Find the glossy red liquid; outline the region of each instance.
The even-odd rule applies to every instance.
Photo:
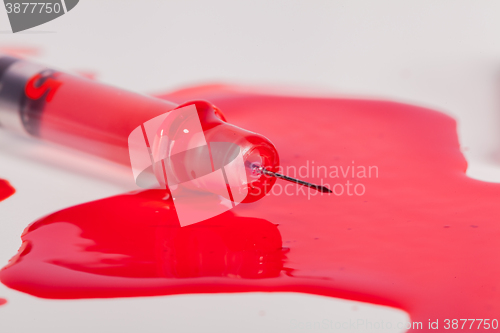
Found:
[[[200,98],[209,100],[223,110],[229,122],[267,136],[277,146],[283,167],[312,165],[329,167],[377,166],[378,177],[364,178],[353,177],[350,171],[338,179],[313,176],[310,168],[305,180],[327,183],[332,190],[335,184],[364,184],[365,195],[316,195],[308,200],[307,191],[297,194],[295,184],[287,189],[292,195],[271,195],[253,204],[243,205],[215,218],[182,229],[178,227],[171,202],[163,199],[164,192],[154,190],[113,197],[66,209],[39,220],[26,229],[19,253],[0,274],[1,281],[9,287],[40,297],[53,298],[77,298],[257,291],[291,291],[345,298],[397,307],[409,312],[413,321],[443,320],[447,318],[497,318],[500,308],[499,282],[500,278],[500,204],[500,185],[473,180],[465,175],[466,163],[458,144],[455,120],[440,113],[418,107],[389,102],[337,99],[282,97],[246,92],[235,88],[207,86],[177,92],[162,97],[177,103]],[[275,193],[287,183],[277,182]]]
[[[2,201],[6,199],[15,193],[15,189],[12,187],[8,181],[1,179],[0,180],[0,201]]]
[[[0,201],[2,201],[9,197],[15,193],[15,189],[10,185],[8,181],[1,179],[0,180]],[[7,302],[8,301],[0,297],[0,306],[6,304]]]

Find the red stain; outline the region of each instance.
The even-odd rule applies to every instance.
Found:
[[[1,306],[7,303],[7,300],[2,298],[0,298],[0,306]]]
[[[15,193],[15,189],[12,187],[8,181],[1,179],[0,180],[0,201],[7,199],[9,197]]]
[[[277,146],[284,168],[310,165],[305,179],[317,183],[325,183],[335,190],[335,184],[352,183],[349,194],[308,196],[308,192],[298,192],[298,187],[277,183],[275,193],[281,188],[291,194],[271,195],[253,204],[240,205],[231,211],[209,220],[184,228],[179,227],[170,201],[161,199],[165,193],[157,190],[122,195],[69,208],[39,220],[26,229],[20,251],[0,273],[0,280],[9,287],[40,297],[53,298],[81,298],[256,291],[291,291],[345,298],[397,307],[410,313],[412,321],[422,321],[425,328],[429,319],[496,318],[500,309],[500,295],[497,287],[500,276],[500,223],[500,185],[473,180],[465,176],[466,162],[459,148],[455,121],[449,117],[428,109],[391,102],[340,99],[284,97],[244,92],[230,88],[213,86],[177,92],[162,97],[177,103],[200,98],[209,100],[222,110],[230,122],[267,136]],[[332,167],[375,166],[371,178],[361,178],[349,172],[336,178],[326,178],[312,173],[312,166],[327,167],[329,174]],[[365,195],[353,194],[355,184],[364,184]]]

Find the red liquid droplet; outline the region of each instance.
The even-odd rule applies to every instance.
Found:
[[[179,229],[171,202],[162,200],[164,193],[154,190],[109,198],[70,208],[41,219],[26,229],[19,253],[0,274],[1,281],[9,287],[41,297],[54,298],[76,298],[258,291],[291,291],[345,298],[397,307],[409,312],[414,322],[449,318],[495,318],[500,308],[500,295],[497,290],[500,259],[499,250],[500,185],[472,180],[465,175],[466,162],[459,149],[455,121],[443,114],[417,107],[389,102],[335,99],[282,97],[244,93],[230,88],[213,86],[187,90],[164,96],[175,103],[200,98],[209,100],[222,109],[230,122],[265,135],[273,141],[281,155],[285,173],[316,183],[323,183],[340,195],[327,195],[282,182],[276,184],[272,194],[251,205],[240,205],[231,211],[209,220]],[[364,195],[355,195],[355,184],[363,184]],[[365,167],[365,178],[361,171],[358,166]],[[357,166],[354,174],[347,168]]]
[[[0,180],[0,201],[2,201],[6,199],[15,193],[15,189],[10,185],[8,181],[1,179]]]
[[[10,196],[15,193],[15,190],[6,180],[0,179],[0,201],[4,200]],[[0,298],[0,306],[1,306],[7,303],[7,300],[2,298]]]

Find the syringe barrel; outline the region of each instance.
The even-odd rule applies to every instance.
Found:
[[[177,105],[157,98],[116,88],[87,78],[54,70],[30,61],[0,54],[0,126],[12,130],[30,135],[80,150],[126,165],[130,165],[128,146],[128,136],[137,126],[154,117],[174,109]]]

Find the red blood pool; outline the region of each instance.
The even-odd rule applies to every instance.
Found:
[[[177,103],[200,98],[209,100],[223,111],[229,122],[266,136],[277,146],[285,173],[314,183],[325,184],[336,193],[328,195],[278,181],[270,195],[255,203],[239,205],[231,211],[197,224],[180,229],[171,200],[163,200],[164,192],[153,190],[113,197],[66,209],[39,220],[26,229],[20,251],[0,274],[1,281],[9,287],[37,296],[49,298],[82,298],[255,291],[290,291],[344,298],[397,307],[410,313],[412,321],[427,323],[429,319],[496,318],[500,308],[498,285],[500,278],[500,222],[500,185],[470,179],[465,174],[467,164],[460,151],[454,119],[437,112],[414,106],[390,102],[344,99],[284,97],[246,92],[240,89],[217,86],[207,86],[176,92],[161,97]]]

